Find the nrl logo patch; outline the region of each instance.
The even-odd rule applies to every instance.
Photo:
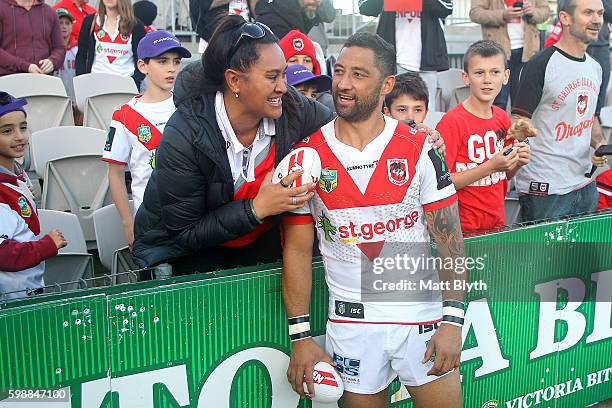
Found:
[[[337,188],[338,183],[337,178],[337,170],[325,168],[321,170],[321,175],[319,181],[319,188],[326,193],[330,193]]]
[[[409,180],[407,159],[387,159],[387,163],[388,177],[390,182],[398,186],[405,184]]]
[[[141,125],[141,126],[137,128],[137,136],[138,140],[142,143],[147,143],[151,140],[152,136],[152,134],[149,126],[143,125]]]
[[[32,212],[31,208],[28,203],[26,199],[23,196],[18,199],[17,203],[19,207],[20,211],[22,217],[27,218],[31,216]]]
[[[295,38],[294,40],[293,38],[293,46],[296,51],[302,51],[304,47],[304,44],[303,39],[299,38]]]
[[[104,37],[106,33],[105,32],[103,29],[100,29],[97,34],[98,38],[100,38],[100,39]]]

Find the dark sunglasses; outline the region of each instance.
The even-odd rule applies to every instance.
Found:
[[[227,67],[231,66],[230,65],[230,61],[237,51],[242,43],[243,38],[260,39],[266,36],[266,31],[271,32],[271,31],[265,24],[258,22],[245,22],[236,32],[238,36],[234,44],[231,48],[228,54],[227,61]]]

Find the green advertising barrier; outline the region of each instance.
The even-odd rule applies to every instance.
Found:
[[[86,290],[76,294],[52,295],[0,305],[0,407],[124,408],[147,407],[251,407],[260,408],[324,407],[308,401],[301,401],[285,380],[289,356],[289,342],[280,286],[280,269],[254,268],[172,279],[166,284],[147,282]],[[461,370],[465,408],[579,407],[612,398],[612,213],[516,229],[466,240],[468,256],[485,258],[486,269],[470,274],[470,282],[485,281],[488,287],[469,292]],[[327,294],[322,263],[313,264],[312,334],[324,336],[327,308]],[[391,398],[393,407],[412,407],[405,389],[394,383]],[[547,293],[559,298],[558,302],[541,302]]]

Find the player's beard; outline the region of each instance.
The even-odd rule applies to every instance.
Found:
[[[383,81],[380,81],[372,92],[361,97],[355,94],[354,97],[354,106],[349,111],[338,109],[338,101],[340,92],[337,88],[333,94],[334,103],[337,115],[348,122],[360,122],[364,121],[370,117],[374,111],[378,108],[380,93],[383,85]]]

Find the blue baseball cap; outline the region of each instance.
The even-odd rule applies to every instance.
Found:
[[[137,55],[138,59],[153,58],[157,57],[171,50],[178,52],[182,58],[190,58],[191,54],[187,49],[182,46],[180,42],[175,36],[168,32],[163,30],[158,30],[146,34],[140,41],[137,48]]]
[[[323,92],[331,90],[332,82],[332,78],[326,75],[315,75],[303,65],[297,64],[286,67],[288,68],[286,74],[288,84],[293,86],[309,82],[316,86],[318,92]]]

